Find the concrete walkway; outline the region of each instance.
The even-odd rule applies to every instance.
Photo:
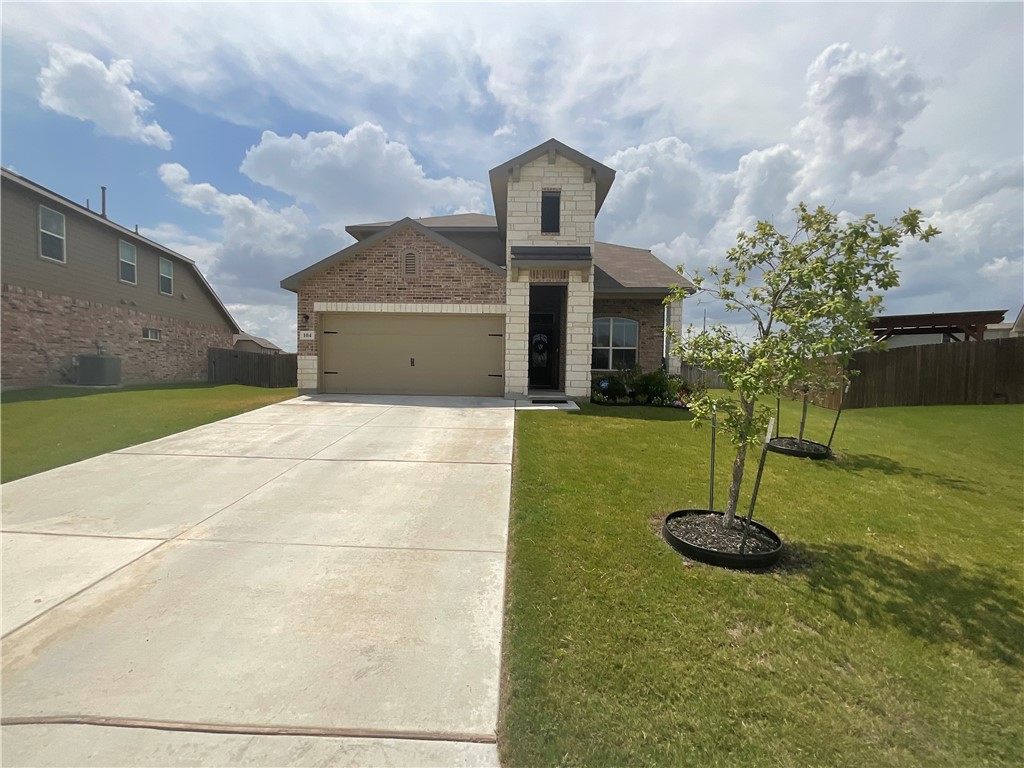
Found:
[[[495,765],[501,629],[515,403],[496,399],[379,397],[303,397],[3,485],[2,765],[63,765]]]

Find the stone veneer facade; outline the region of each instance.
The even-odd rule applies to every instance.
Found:
[[[482,309],[505,311],[505,277],[502,270],[484,265],[410,227],[399,231],[359,253],[327,268],[303,282],[298,289],[298,328],[300,332],[297,363],[299,391],[317,392],[319,372],[318,358],[319,312],[327,311],[324,306],[331,306],[331,311],[424,312],[448,313],[459,307],[481,313]],[[404,258],[409,253],[417,255],[418,273],[413,277],[404,276]],[[301,331],[313,331],[313,340],[301,339]],[[354,305],[361,306],[358,310],[350,309]]]
[[[587,180],[587,169],[559,154],[555,154],[553,164],[546,155],[521,165],[517,177],[509,177],[507,189],[506,264],[513,265],[511,249],[517,246],[585,246],[593,248],[596,204],[596,182]],[[593,302],[593,266],[588,262],[585,268],[568,270],[566,307],[564,393],[569,397],[587,397],[590,391]],[[528,390],[529,302],[530,270],[510,267],[508,271],[507,293],[505,387],[507,397],[525,395]],[[541,234],[541,197],[544,190],[558,190],[560,194],[559,233]]]
[[[215,327],[191,321],[144,313],[128,307],[121,307],[4,284],[1,290],[3,341],[3,362],[0,379],[4,388],[36,386],[71,382],[72,356],[105,353],[122,359],[122,383],[129,384],[153,382],[207,380],[207,349],[211,347],[232,348],[233,330],[226,327]],[[161,340],[153,341],[142,338],[142,328],[155,328],[161,331]]]

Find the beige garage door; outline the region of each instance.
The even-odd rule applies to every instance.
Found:
[[[504,317],[498,316],[384,314],[345,314],[322,315],[320,355],[322,391],[326,393],[405,394],[499,396],[503,395]]]

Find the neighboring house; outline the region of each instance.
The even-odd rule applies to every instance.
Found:
[[[985,338],[1012,338],[1024,336],[1024,307],[1021,308],[1013,323],[1005,322],[989,325],[986,329]]]
[[[954,312],[879,316],[872,319],[869,324],[877,339],[885,341],[888,348],[893,349],[903,347],[959,342],[997,337],[1002,334],[988,335],[989,329],[1002,324],[1006,310]]]
[[[193,261],[107,219],[104,210],[96,213],[6,169],[0,171],[0,278],[2,282],[2,354],[0,358],[0,379],[4,388],[75,382],[82,376],[83,360],[93,363],[98,355],[119,362],[121,383],[134,383],[206,379],[208,347],[231,347],[233,335],[240,330]]]
[[[233,350],[240,351],[254,352],[266,354],[279,354],[284,350],[266,339],[245,333],[239,333],[234,335],[233,340]]]
[[[595,220],[614,180],[615,171],[553,139],[489,171],[496,216],[474,213],[348,226],[357,243],[281,281],[282,287],[298,294],[298,378],[301,392],[396,394],[451,394],[516,397],[561,394],[572,398],[589,396],[592,376],[635,365],[649,371],[661,366],[665,357],[665,325],[682,330],[681,303],[663,304],[673,285],[692,291],[694,286],[647,250],[594,241]],[[669,370],[678,370],[678,361],[669,360]]]

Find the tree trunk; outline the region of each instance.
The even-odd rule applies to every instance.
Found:
[[[745,442],[737,449],[737,453],[733,463],[732,480],[730,485],[727,508],[723,518],[723,527],[728,528],[732,526],[734,520],[744,473],[745,460],[748,446]],[[741,399],[741,404],[748,422],[753,418],[755,403],[746,401]]]
[[[739,493],[743,477],[747,446],[745,443],[739,447],[733,463],[732,478],[729,491],[727,508],[723,518],[723,527],[730,528],[733,523],[738,503]]]
[[[800,442],[803,442],[805,426],[807,415],[808,406],[807,393],[805,392],[803,396],[802,413],[802,417],[801,419],[798,438]]]

